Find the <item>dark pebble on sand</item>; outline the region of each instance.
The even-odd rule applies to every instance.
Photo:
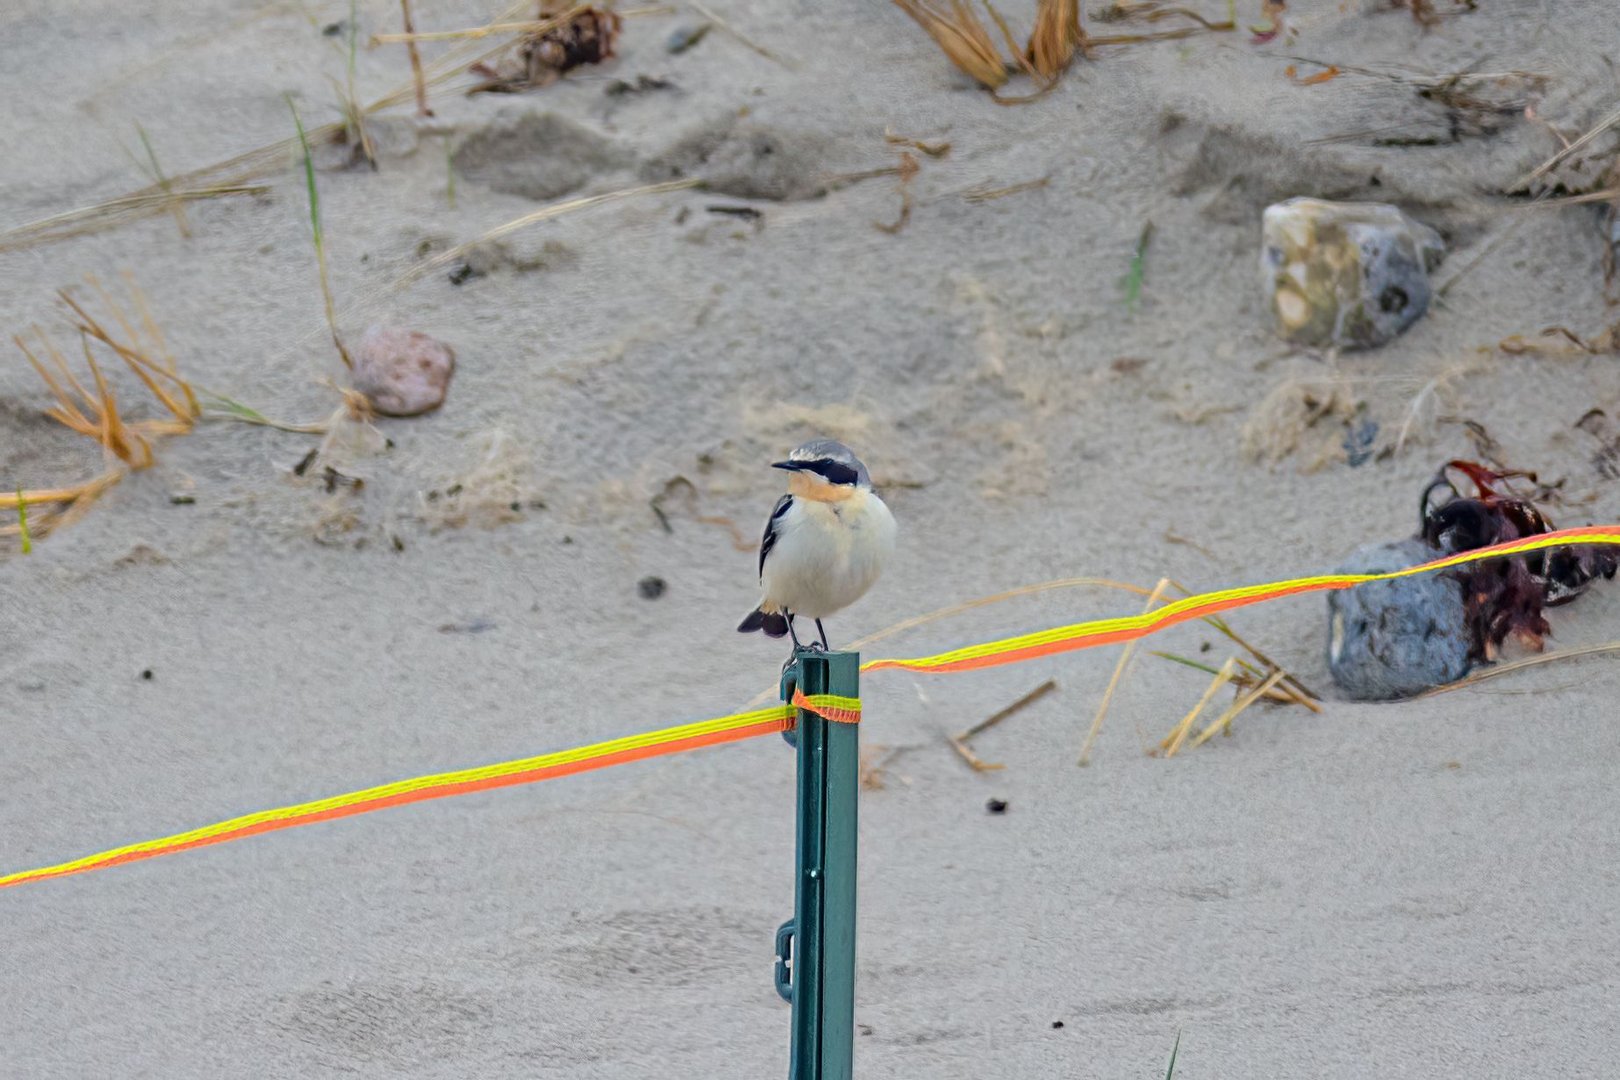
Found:
[[[638,592],[643,599],[655,600],[663,596],[667,589],[667,583],[659,576],[648,576],[638,581]]]
[[[1001,814],[1005,813],[1008,807],[1008,803],[1004,800],[997,798],[992,798],[986,802],[986,808],[990,814]]]

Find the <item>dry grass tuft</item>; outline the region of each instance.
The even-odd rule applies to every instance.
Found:
[[[14,335],[13,341],[45,383],[55,401],[44,413],[70,430],[99,444],[108,460],[108,470],[89,481],[71,486],[0,494],[0,507],[34,507],[31,531],[36,537],[79,517],[92,502],[129,472],[149,468],[155,461],[153,445],[160,438],[190,433],[202,412],[191,384],[182,378],[138,286],[126,275],[126,285],[136,314],[133,319],[93,275],[85,279],[115,330],[109,330],[88,305],[64,289],[57,294],[70,313],[88,378],[82,380],[64,351],[44,328],[33,327],[33,346],[24,335]],[[120,407],[117,395],[97,356],[98,351],[122,360],[169,416],[127,420]],[[1,532],[20,532],[20,523]]]
[[[930,36],[955,66],[987,89],[994,91],[1005,85],[1009,77],[1009,63],[1005,60],[968,0],[944,0],[945,6],[940,6],[938,0],[893,0],[897,5],[917,22]],[[986,10],[995,13],[986,3]]]
[[[1007,47],[1004,56],[970,0],[893,0],[931,36],[954,65],[993,93],[1002,89],[1013,72],[1021,72],[1037,82],[1036,93],[1018,98],[995,97],[997,103],[1014,104],[1032,101],[1054,87],[1078,51],[1089,51],[1093,46],[1124,45],[1178,39],[1204,33],[1236,31],[1235,19],[1214,22],[1192,10],[1155,0],[1116,0],[1094,16],[1104,21],[1116,22],[1134,19],[1152,22],[1178,18],[1192,24],[1161,32],[1088,37],[1081,23],[1079,0],[1038,0],[1032,31],[1024,48],[1018,46],[1006,21],[989,0],[979,0]]]
[[[1077,49],[1083,48],[1087,42],[1081,25],[1078,0],[1041,0],[1027,47],[1027,56],[1030,64],[1043,81],[1053,82],[1067,69]]]

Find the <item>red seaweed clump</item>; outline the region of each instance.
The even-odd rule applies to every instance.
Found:
[[[1543,608],[1569,603],[1585,591],[1595,578],[1613,578],[1620,563],[1616,547],[1559,547],[1468,564],[1447,572],[1461,584],[1471,644],[1471,660],[1493,662],[1505,641],[1511,636],[1538,652],[1550,630]],[[1554,524],[1530,497],[1515,492],[1508,482],[1521,479],[1535,484],[1535,474],[1515,470],[1497,471],[1473,462],[1452,459],[1423,491],[1420,537],[1441,554],[1454,554],[1553,531]]]

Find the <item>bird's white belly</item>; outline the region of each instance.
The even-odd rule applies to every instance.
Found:
[[[895,524],[885,505],[874,496],[867,496],[858,505],[842,504],[836,510],[829,504],[805,500],[798,501],[779,526],[779,537],[765,565],[762,582],[765,603],[809,619],[820,619],[854,603],[874,584],[894,546]]]

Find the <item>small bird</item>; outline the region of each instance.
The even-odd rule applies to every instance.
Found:
[[[792,450],[787,460],[772,465],[789,472],[789,493],[780,498],[765,526],[758,563],[763,598],[737,628],[741,632],[763,631],[769,637],[791,636],[796,649],[802,647],[794,628],[795,616],[814,619],[822,650],[829,647],[821,619],[854,603],[873,585],[894,548],[896,525],[887,505],[872,491],[868,470],[847,446],[830,439],[817,439]]]

